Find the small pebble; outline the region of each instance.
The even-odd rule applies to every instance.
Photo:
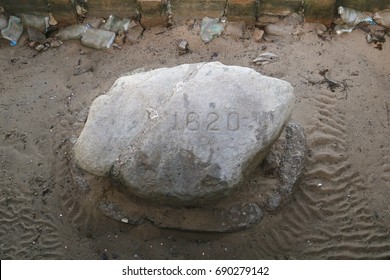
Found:
[[[114,48],[121,50],[122,48],[119,44],[115,43],[112,45],[113,47]]]
[[[42,44],[40,44],[34,48],[36,49],[34,50],[41,51],[46,47]]]
[[[264,34],[264,31],[257,28],[256,27],[253,33],[253,40],[256,42],[260,42]]]
[[[322,24],[318,24],[316,28],[315,29],[315,30],[317,34],[317,35],[321,35],[325,34],[327,30],[326,26]]]
[[[370,44],[373,42],[373,38],[371,34],[367,34],[366,37],[367,43]]]
[[[57,25],[58,23],[56,19],[54,17],[52,13],[49,13],[49,24],[52,25]]]
[[[125,43],[125,39],[126,37],[124,32],[122,31],[121,30],[115,38],[115,43],[119,45],[123,45]]]
[[[63,42],[59,40],[54,40],[56,41],[52,41],[50,45],[50,46],[55,48],[60,47],[63,43]]]
[[[188,45],[189,47],[188,41],[184,40],[180,40],[178,44],[179,53],[182,54],[188,53],[189,51]]]

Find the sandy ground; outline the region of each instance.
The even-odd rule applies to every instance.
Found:
[[[367,43],[363,30],[323,40],[307,24],[298,35],[276,38],[271,42],[236,39],[231,36],[221,36],[205,45],[196,32],[183,24],[169,29],[157,28],[145,31],[143,38],[137,43],[124,45],[122,50],[112,48],[105,51],[91,50],[74,41],[39,53],[24,46],[10,47],[4,40],[0,41],[0,172],[0,259],[262,259],[390,259],[390,43],[384,43],[382,51]],[[85,194],[98,185],[82,189],[76,184],[71,165],[71,146],[81,130],[91,104],[94,99],[108,90],[118,77],[139,68],[150,69],[204,61],[219,61],[225,64],[251,67],[263,74],[287,80],[295,87],[297,102],[292,118],[304,126],[308,143],[308,160],[304,175],[290,202],[276,213],[266,215],[260,223],[247,230],[226,234],[209,234],[161,229],[151,225],[132,226],[106,219],[97,209],[94,197]],[[258,66],[250,62],[265,49],[280,56],[279,62]],[[180,56],[176,45],[179,39],[188,39],[191,52]],[[325,80],[324,75],[338,84],[333,88]]]

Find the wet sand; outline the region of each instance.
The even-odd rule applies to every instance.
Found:
[[[274,38],[272,42],[256,42],[223,35],[205,45],[196,32],[181,24],[169,29],[157,28],[145,31],[143,38],[134,44],[125,44],[122,50],[112,48],[105,51],[91,50],[74,41],[65,42],[63,46],[39,53],[24,46],[10,47],[4,40],[0,41],[0,167],[2,178],[0,185],[0,259],[286,259],[390,259],[390,44],[386,42],[380,51],[367,43],[362,30],[324,40],[318,37],[311,25],[306,25],[298,35]],[[222,234],[200,233],[162,229],[149,224],[133,226],[111,220],[102,215],[97,208],[97,195],[110,183],[106,180],[93,178],[88,182],[73,165],[71,147],[82,129],[92,101],[108,90],[117,78],[138,68],[147,70],[203,61],[219,61],[225,64],[250,67],[266,75],[286,80],[294,86],[297,100],[292,118],[304,126],[308,144],[308,158],[304,174],[289,203],[276,212],[266,214],[260,223],[244,231]],[[250,62],[264,50],[280,56],[277,62],[261,66]],[[189,41],[190,53],[180,56],[176,44],[181,38]],[[333,87],[325,78],[337,83]]]

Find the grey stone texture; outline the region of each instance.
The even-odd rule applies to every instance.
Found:
[[[306,161],[306,153],[307,147],[306,138],[303,127],[297,122],[291,120],[286,127],[286,142],[283,154],[279,155],[280,159],[276,158],[269,160],[270,157],[272,157],[273,151],[270,153],[265,162],[268,169],[272,169],[276,164],[277,174],[279,178],[280,184],[274,192],[268,199],[266,207],[268,211],[274,211],[280,208],[280,206],[290,199],[294,189],[303,173]]]
[[[263,212],[256,203],[239,203],[223,209],[214,208],[182,207],[178,208],[170,207],[160,207],[153,210],[146,207],[141,211],[138,206],[130,210],[125,205],[121,205],[108,200],[99,202],[98,207],[102,214],[111,219],[121,222],[133,225],[139,225],[145,223],[150,223],[158,227],[179,230],[202,232],[233,232],[249,228],[260,221],[263,216]]]
[[[238,66],[227,66],[217,62],[209,63],[187,64],[169,68],[163,68],[119,78],[107,93],[97,98],[91,106],[87,122],[74,148],[76,162],[83,169],[97,176],[110,176],[122,185],[126,191],[144,199],[177,206],[202,205],[216,201],[230,194],[239,187],[247,173],[251,172],[265,157],[290,117],[294,103],[293,87],[288,82],[264,76],[252,69]]]

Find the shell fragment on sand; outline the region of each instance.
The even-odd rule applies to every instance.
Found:
[[[272,53],[268,52],[264,53],[263,53],[256,57],[252,62],[259,65],[263,65],[278,61],[279,59],[280,58],[276,55]]]

